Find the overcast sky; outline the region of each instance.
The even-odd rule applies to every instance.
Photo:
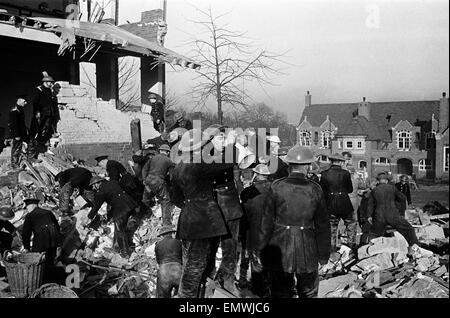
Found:
[[[304,95],[307,90],[311,91],[313,103],[358,102],[365,95],[369,101],[428,100],[439,99],[443,91],[449,91],[449,4],[448,0],[422,1],[364,1],[248,0],[167,0],[167,15],[168,31],[164,46],[185,55],[190,49],[180,44],[189,39],[189,34],[196,34],[198,26],[188,21],[199,16],[193,6],[206,10],[210,5],[214,13],[220,14],[232,10],[226,19],[231,29],[249,32],[248,36],[254,38],[260,47],[271,51],[282,52],[290,50],[285,60],[299,66],[290,68],[287,75],[274,78],[278,86],[265,87],[265,92],[253,84],[247,87],[256,102],[263,102],[287,114],[291,123],[297,123],[304,104]],[[120,11],[121,23],[140,21],[140,11],[161,7],[161,0],[121,0]],[[168,89],[184,95],[194,84],[191,79],[195,75],[193,70],[186,72],[173,72],[169,66],[167,77]],[[184,99],[185,103],[190,104],[190,99]]]

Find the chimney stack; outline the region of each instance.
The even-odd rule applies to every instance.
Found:
[[[441,133],[448,127],[449,123],[449,102],[447,97],[446,96],[446,92],[442,92],[442,98],[440,99],[439,112],[439,132]]]
[[[305,96],[305,108],[311,106],[311,96],[309,91],[307,91],[307,94]]]
[[[370,103],[366,101],[366,97],[363,97],[363,98],[362,102],[358,104],[358,116],[362,116],[366,118],[366,119],[370,121]]]

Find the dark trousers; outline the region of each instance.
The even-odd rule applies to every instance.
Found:
[[[149,192],[154,193],[158,201],[161,205],[162,215],[162,225],[168,225],[168,226],[172,225],[172,217],[173,205],[170,201],[169,195],[169,191],[166,182],[162,178],[155,176],[147,176],[147,183],[146,187],[150,188],[146,191]]]
[[[273,298],[290,298],[294,296],[294,291],[295,289],[299,298],[313,298],[317,297],[318,293],[319,281],[318,271],[310,273],[298,273],[274,272],[270,272],[270,283],[272,295]],[[297,282],[293,281],[295,276]]]
[[[22,146],[23,140],[22,138],[18,140],[17,140],[14,138],[12,142],[11,157],[11,164],[13,165],[17,165],[20,163],[20,159],[22,152]]]
[[[156,298],[171,298],[172,292],[173,291],[177,293],[179,286],[182,273],[182,265],[177,262],[170,262],[159,265],[159,268],[157,276],[157,281]]]
[[[354,218],[353,214],[350,214],[348,217],[343,219],[345,228],[344,232],[343,237],[340,236],[338,232],[338,226],[341,218],[330,214],[331,236],[331,244],[332,252],[336,252],[341,244],[342,238],[346,238],[345,239],[347,247],[354,248],[356,245],[356,240],[357,222]]]
[[[8,250],[11,250],[13,240],[13,236],[9,233],[0,231],[0,255],[3,255],[4,252]]]
[[[234,285],[235,276],[237,261],[237,254],[238,240],[240,219],[232,220],[226,222],[230,231],[231,237],[222,240],[220,244],[222,251],[222,260],[219,267],[216,277],[218,281],[222,284],[226,283],[230,287]]]
[[[115,228],[114,235],[114,245],[116,246],[116,250],[124,257],[129,256],[130,252],[130,237],[128,229],[128,220],[132,213],[132,211],[128,211],[128,212],[118,217],[113,219]]]
[[[54,122],[54,118],[50,116],[44,116],[41,122],[40,129],[40,136],[41,134],[43,141],[42,139],[43,144],[45,144],[52,138],[54,131],[55,133],[53,124]]]
[[[380,216],[375,218],[372,225],[371,232],[378,237],[383,235],[385,231],[387,225],[391,226],[393,229],[397,230],[400,234],[404,236],[410,246],[414,244],[419,244],[414,228],[411,225],[406,219],[398,215],[393,215],[391,216]]]
[[[218,246],[219,241],[217,237],[215,238],[210,238],[194,240],[182,240],[183,256],[183,268],[180,282],[179,293],[179,298],[200,298],[200,286],[205,284],[207,278],[212,271],[215,265],[215,256]]]

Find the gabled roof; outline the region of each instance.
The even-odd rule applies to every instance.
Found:
[[[391,140],[390,136],[386,127],[381,127],[377,125],[374,121],[369,121],[363,116],[357,116],[352,118],[351,122],[339,127],[336,136],[366,136],[367,140],[376,141],[381,141],[390,142]]]
[[[433,113],[437,119],[439,115],[439,100],[434,101],[409,101],[387,102],[382,102],[370,103],[370,120],[386,126],[390,128],[396,124],[401,120],[407,120],[413,124],[417,121],[430,121]],[[357,111],[359,103],[342,103],[340,104],[314,104],[304,109],[300,122],[301,123],[306,115],[311,125],[315,127],[319,127],[328,115],[331,121],[340,129],[349,123],[353,117],[353,113]],[[391,115],[389,123],[386,117]]]

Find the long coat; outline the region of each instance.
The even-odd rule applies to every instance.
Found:
[[[28,138],[28,133],[27,128],[25,122],[25,115],[24,111],[22,107],[17,106],[9,112],[9,121],[8,125],[9,131],[9,136],[10,138],[14,138],[19,137],[24,140]]]
[[[82,190],[87,190],[89,187],[89,183],[92,177],[92,173],[88,169],[80,167],[71,168],[66,170],[62,172],[57,175],[59,179],[60,186],[63,187],[66,183],[70,182],[71,186],[74,188],[79,188]]]
[[[38,207],[26,215],[23,226],[22,235],[23,245],[25,249],[30,249],[31,236],[33,233],[33,241],[32,252],[43,252],[51,248],[57,247],[60,241],[60,227],[54,214],[50,211]]]
[[[317,271],[319,262],[327,262],[330,254],[331,244],[331,232],[329,218],[323,193],[319,185],[307,179],[305,175],[297,173],[291,173],[287,178],[283,178],[273,182],[267,197],[262,217],[259,244],[263,264],[274,270],[280,270],[290,273],[311,273]]]
[[[191,163],[180,162],[175,167],[172,173],[171,185],[171,201],[181,209],[178,223],[177,238],[189,240],[210,238],[222,236],[228,234],[224,216],[213,196],[213,189],[211,177],[225,167],[221,164]]]
[[[123,190],[118,181],[115,180],[105,181],[100,185],[99,191],[95,193],[94,200],[94,205],[88,215],[91,220],[98,212],[105,201],[111,208],[108,212],[108,217],[112,217],[113,219],[117,219],[138,207],[137,203],[132,199],[132,197]]]
[[[57,118],[58,114],[56,114],[57,102],[55,100],[51,89],[47,88],[42,85],[37,87],[33,100],[33,114],[36,114],[38,111],[41,115],[41,117],[48,117]],[[56,102],[56,107],[54,106]]]
[[[407,200],[408,204],[411,204],[411,197],[409,184],[407,183],[406,183],[399,182],[395,184],[396,188],[403,194],[405,195]]]
[[[244,208],[247,224],[246,246],[248,250],[256,251],[258,247],[259,233],[262,216],[265,205],[265,201],[270,189],[271,183],[270,181],[257,181],[252,185],[244,189],[241,194],[241,198]]]
[[[375,220],[380,220],[389,219],[400,215],[399,206],[401,210],[405,208],[406,202],[406,198],[394,185],[388,184],[378,184],[372,191],[367,204],[367,217],[371,217]]]
[[[339,166],[335,165],[331,165],[329,169],[322,172],[320,183],[321,186],[325,195],[328,211],[333,215],[344,219],[352,216],[353,211],[353,207],[349,197],[349,194],[353,192],[353,187],[350,173]]]

